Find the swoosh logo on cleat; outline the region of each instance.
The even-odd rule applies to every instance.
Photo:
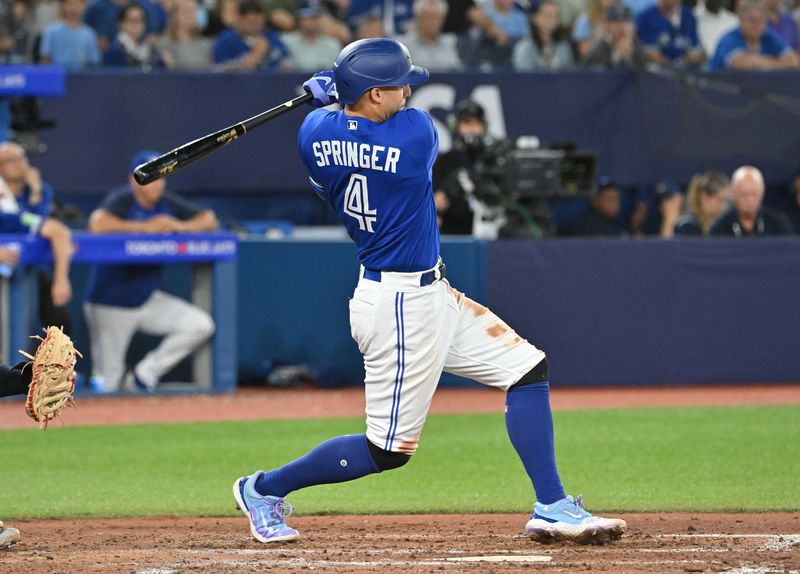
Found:
[[[565,510],[562,512],[567,515],[576,519],[580,519],[584,517],[583,516],[579,514],[576,514]]]

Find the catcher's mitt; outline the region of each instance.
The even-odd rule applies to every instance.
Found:
[[[18,351],[32,361],[32,375],[26,402],[26,413],[40,424],[40,428],[46,429],[49,422],[57,417],[65,406],[74,404],[73,394],[75,387],[74,367],[78,356],[82,356],[74,347],[70,338],[59,327],[51,326],[44,329],[47,337],[35,336],[30,337],[42,340],[33,357],[22,350]]]

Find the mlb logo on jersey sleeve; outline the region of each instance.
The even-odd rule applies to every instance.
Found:
[[[356,120],[351,119],[347,120],[347,129],[351,131],[354,131],[358,129],[358,124],[357,120]]]

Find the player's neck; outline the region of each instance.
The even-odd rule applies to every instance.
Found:
[[[346,105],[344,109],[345,115],[352,116],[361,117],[377,123],[381,123],[387,120],[389,118],[378,108],[366,105],[357,105]]]

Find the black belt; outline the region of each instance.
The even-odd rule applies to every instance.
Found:
[[[437,280],[437,271],[439,275],[438,279],[444,279],[446,275],[446,265],[440,260],[435,268],[422,274],[420,277],[420,286],[426,286],[431,284]],[[365,268],[363,277],[376,282],[381,282],[381,272]]]

